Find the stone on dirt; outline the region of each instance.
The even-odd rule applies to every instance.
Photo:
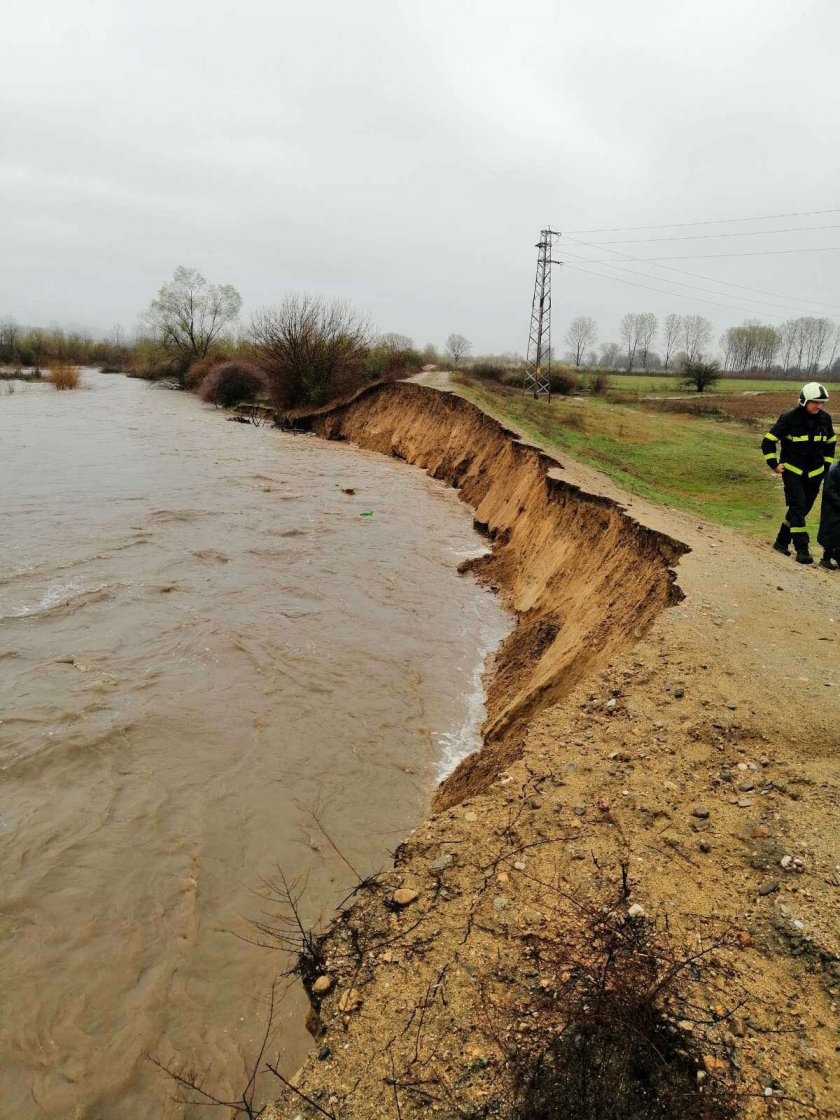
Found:
[[[419,891],[407,888],[400,888],[393,893],[393,901],[398,907],[402,908],[406,907],[415,901],[419,896]]]

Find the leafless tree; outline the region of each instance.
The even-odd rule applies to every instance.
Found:
[[[702,360],[712,338],[712,326],[708,319],[699,315],[688,315],[683,317],[681,337],[682,346],[690,362],[697,362]]]
[[[672,313],[665,317],[664,324],[663,341],[665,350],[663,364],[664,369],[668,369],[675,350],[678,345],[682,332],[682,316]]]
[[[804,371],[812,374],[817,372],[821,365],[822,357],[834,329],[830,320],[826,318],[809,316],[801,319],[803,335],[803,363],[800,368]]]
[[[622,347],[616,342],[602,344],[601,349],[601,364],[604,368],[613,369],[619,365],[623,352]]]
[[[20,334],[20,329],[17,323],[11,318],[0,320],[0,360],[10,362],[14,359],[17,341]]]
[[[375,345],[380,346],[390,352],[396,352],[414,349],[414,340],[408,336],[394,332],[387,332],[377,337],[375,341]]]
[[[174,272],[172,280],[162,286],[143,318],[153,337],[180,358],[185,369],[194,360],[205,357],[224,329],[237,318],[242,304],[241,296],[232,285],[210,285],[197,270],[180,266]]]
[[[575,367],[580,367],[586,350],[597,341],[597,326],[593,318],[589,316],[579,316],[572,320],[565,335],[565,341],[570,348]]]
[[[796,348],[799,332],[798,320],[786,320],[779,329],[781,358],[782,365],[785,373],[795,365]]]
[[[634,366],[636,353],[639,345],[639,332],[638,315],[634,313],[628,313],[623,316],[620,322],[620,333],[625,346],[627,358],[627,371],[632,372]]]
[[[768,370],[780,345],[780,335],[775,328],[761,324],[758,320],[747,320],[741,326],[729,328],[720,339],[726,369],[739,372]]]
[[[323,298],[304,293],[288,295],[277,308],[265,308],[253,315],[249,329],[249,336],[260,364],[268,375],[272,398],[276,408],[288,408],[303,403],[321,405],[332,397],[355,387],[360,382],[371,335],[369,323],[344,301],[328,301]]]
[[[652,313],[640,313],[636,315],[638,343],[643,368],[647,369],[649,353],[658,329],[658,322],[656,316]]]
[[[463,334],[454,333],[449,335],[446,341],[446,350],[452,360],[453,364],[457,365],[462,358],[466,356],[472,348],[472,344]]]
[[[825,371],[829,373],[834,365],[838,350],[840,347],[840,325],[836,325],[830,343],[831,348],[830,353],[825,366]]]

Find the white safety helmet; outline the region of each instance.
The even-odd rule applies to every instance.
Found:
[[[829,394],[822,384],[815,382],[804,384],[799,397],[800,405],[804,405],[810,401],[823,402],[827,402],[829,398]]]

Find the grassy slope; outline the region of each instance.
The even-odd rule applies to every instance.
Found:
[[[780,485],[765,466],[759,451],[760,435],[736,424],[680,415],[646,413],[627,405],[614,405],[599,399],[572,400],[561,398],[538,402],[516,390],[464,380],[459,391],[485,410],[547,448],[595,466],[632,493],[666,505],[697,513],[705,519],[745,532],[750,536],[772,538],[784,509]]]

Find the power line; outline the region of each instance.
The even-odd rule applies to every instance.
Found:
[[[755,314],[755,309],[746,309],[730,304],[726,304],[698,297],[687,295],[625,279],[621,277],[610,276],[581,267],[575,264],[569,264],[565,266],[577,271],[604,279],[616,281],[638,287],[668,295],[673,298],[689,301],[705,303],[730,310],[740,311],[749,315]],[[781,316],[764,312],[767,317],[781,319]]]
[[[634,239],[621,239],[601,242],[596,244],[606,245],[659,242],[741,237],[764,236],[777,235],[818,230],[824,230],[840,228],[840,224],[831,224],[807,227],[795,227],[777,230],[741,231],[695,235],[684,235],[648,238]]]
[[[571,257],[589,264],[601,265],[647,279],[658,279],[616,263],[604,261],[595,260],[566,252],[563,258]],[[662,282],[666,282],[680,287],[689,288],[726,298],[729,294],[694,284],[662,278]],[[774,304],[766,300],[757,300],[746,297],[748,302],[779,308],[789,315],[795,315],[799,313],[780,304]],[[759,313],[773,316],[777,312],[769,312],[761,307],[748,312],[753,315]],[[679,293],[672,293],[680,298],[688,298]],[[735,310],[744,310],[733,305],[729,305]]]
[[[647,225],[623,227],[605,227],[593,229],[570,230],[570,234],[588,234],[608,232],[630,232],[648,230],[682,228],[712,224],[724,224],[757,221],[765,221],[793,217],[819,216],[829,214],[840,213],[840,209],[830,209],[828,210],[817,210],[802,212],[793,212],[747,217],[693,220],[686,222],[678,222],[655,225]]]
[[[794,303],[802,303],[824,309],[830,309],[834,314],[838,314],[838,306],[824,301],[816,301],[741,284],[727,281],[662,264],[655,264],[652,266],[663,271],[667,271],[697,279],[702,279],[721,286],[773,296]],[[638,259],[618,250],[607,248],[608,252],[625,260],[631,262]],[[566,240],[576,244],[592,248],[598,248],[598,243],[583,241],[567,236]],[[721,292],[715,294],[726,295],[729,293]],[[605,261],[596,263],[609,263]]]
[[[760,256],[823,252],[832,251],[840,251],[840,246],[827,246],[827,247],[787,249],[764,251],[753,251],[747,252],[682,255],[676,255],[657,257],[628,257],[627,259],[636,262],[668,260],[686,260]]]

